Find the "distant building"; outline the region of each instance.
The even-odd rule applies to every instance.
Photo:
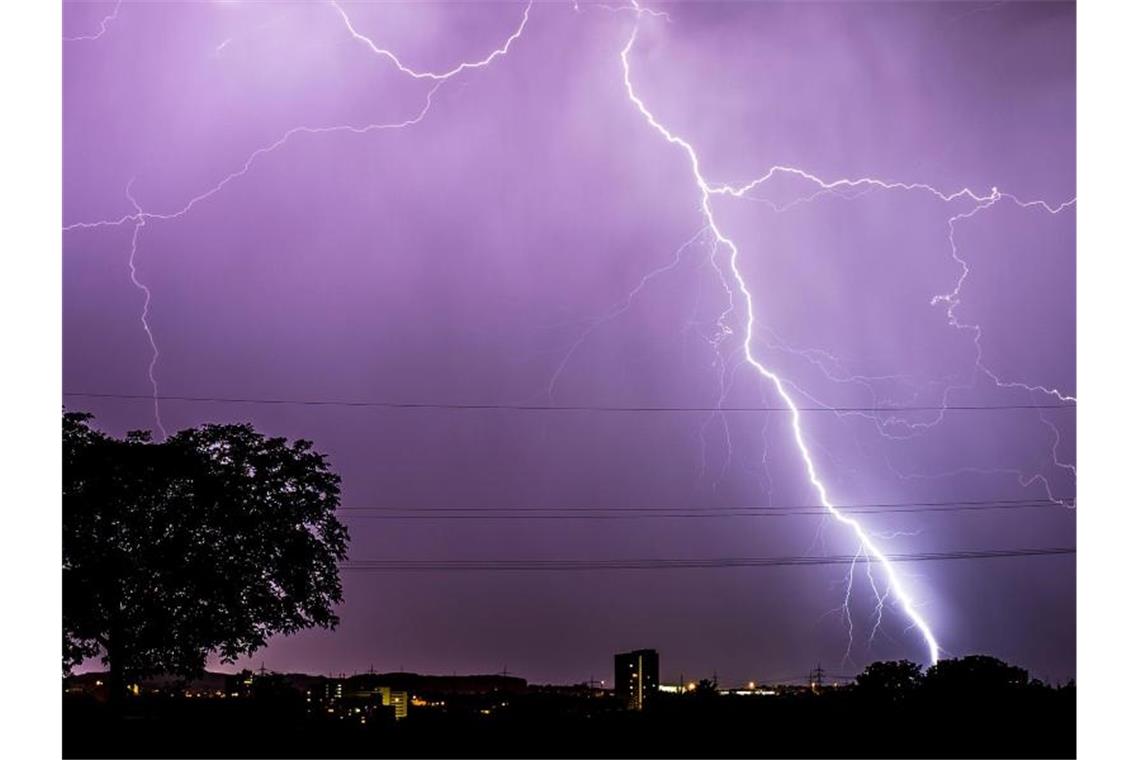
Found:
[[[321,699],[326,703],[337,702],[344,698],[344,681],[341,679],[328,679],[322,684]]]
[[[657,650],[643,649],[615,655],[615,695],[624,702],[628,709],[637,710],[643,709],[646,703],[659,688],[659,660]]]
[[[380,692],[382,704],[393,709],[395,719],[399,720],[407,717],[409,700],[407,691],[394,691],[387,687],[380,687]]]
[[[255,677],[252,671],[245,669],[235,674],[226,674],[224,684],[225,693],[232,698],[247,698],[253,696],[253,688]]]

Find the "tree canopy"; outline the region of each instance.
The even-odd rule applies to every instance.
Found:
[[[1025,669],[1008,664],[1001,660],[988,655],[971,655],[960,658],[940,660],[928,669],[925,678],[925,685],[928,689],[949,692],[999,693],[1006,690],[1025,687],[1030,684],[1028,673]]]
[[[273,634],[288,634],[313,626],[332,628],[339,622],[333,607],[343,599],[337,563],[347,556],[348,529],[336,519],[340,479],[308,441],[266,437],[247,425],[205,425],[180,432],[157,444],[140,431],[118,440],[92,428],[88,413],[63,414],[63,662],[65,673],[85,658],[99,655],[110,667],[113,679],[158,673],[199,674],[212,653],[226,663],[256,650]]]
[[[920,665],[906,660],[873,662],[855,679],[859,691],[868,695],[891,698],[903,698],[921,689],[924,694],[952,696],[966,694],[981,695],[1006,693],[1010,690],[1043,686],[1039,681],[1030,681],[1026,670],[988,655],[970,655],[966,657],[943,659],[932,665],[924,672]]]
[[[883,661],[875,662],[867,666],[863,673],[856,677],[856,685],[862,691],[874,694],[893,696],[903,696],[910,693],[922,683],[922,666],[907,660]]]

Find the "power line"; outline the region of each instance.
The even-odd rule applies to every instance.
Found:
[[[610,512],[694,512],[700,513],[723,512],[777,512],[810,509],[828,513],[828,508],[818,504],[731,504],[702,507],[691,505],[674,506],[658,505],[467,505],[357,505],[336,507],[343,512],[391,512],[410,513],[439,512],[452,513],[475,512],[528,513],[534,512],[585,513]],[[857,501],[852,504],[837,505],[836,509],[849,510],[859,509],[912,510],[947,507],[957,508],[996,508],[1040,505],[1073,506],[1075,497],[1040,497],[1031,499],[955,499],[948,501]]]
[[[345,506],[338,509],[347,519],[432,520],[471,519],[635,519],[812,516],[832,514],[822,505],[744,505],[707,507],[683,506],[491,506]],[[1054,499],[1039,498],[1016,500],[943,501],[896,503],[860,503],[838,506],[839,511],[849,514],[876,514],[930,512],[965,512],[1020,509],[1071,507],[1075,499]]]
[[[876,561],[861,554],[796,557],[765,557],[678,559],[612,559],[608,560],[536,559],[514,560],[388,560],[376,559],[348,561],[340,565],[341,570],[373,572],[536,571],[638,570],[697,569],[716,568],[817,566]],[[1045,547],[1037,548],[951,551],[888,555],[889,561],[898,563],[929,561],[968,560],[1065,555],[1074,555],[1077,549],[1070,547]]]
[[[609,512],[647,510],[652,513],[672,509],[678,512],[688,512],[695,509],[826,509],[818,504],[729,504],[706,507],[650,505],[593,505],[583,506],[550,504],[510,506],[504,505],[465,505],[429,506],[411,505],[343,506],[339,509],[395,509],[404,512],[408,510],[439,510],[443,512],[454,512],[459,509],[469,509],[473,510],[490,509],[498,510],[515,509],[524,512],[539,509],[553,509],[565,512],[576,508],[590,513],[600,509]],[[948,501],[856,501],[851,504],[836,505],[837,509],[912,507],[977,506],[1031,504],[1042,502],[1054,502],[1047,498],[1041,497],[1032,499],[979,499],[975,500],[955,499]],[[1075,501],[1074,497],[1056,497],[1059,502],[1069,505]]]
[[[304,399],[162,395],[79,392],[67,391],[63,396],[105,399],[207,403],[304,406],[318,407],[374,408],[410,410],[553,412],[616,413],[790,413],[791,409],[785,406],[734,406],[730,407],[649,405],[635,406],[579,404],[525,404],[461,402],[410,402],[328,399]],[[821,406],[800,406],[798,412],[860,413],[885,414],[910,412],[981,411],[1075,409],[1077,404],[1016,404],[872,407],[850,406],[835,407]]]

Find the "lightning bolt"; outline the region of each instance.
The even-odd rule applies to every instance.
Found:
[[[444,81],[466,70],[482,68],[488,65],[497,58],[507,55],[512,44],[521,36],[528,21],[533,1],[528,2],[523,12],[522,18],[516,30],[507,38],[503,44],[480,60],[472,62],[462,62],[451,69],[442,72],[420,71],[406,66],[395,53],[376,44],[373,40],[357,31],[346,13],[336,0],[330,0],[330,4],[336,9],[350,34],[370,49],[372,53],[387,59],[395,65],[401,73],[415,79],[428,79],[436,81]]]
[[[152,390],[153,409],[156,424],[165,441],[168,434],[162,422],[159,398],[159,388],[155,373],[155,369],[159,358],[159,349],[149,322],[149,314],[152,297],[150,289],[138,279],[136,263],[139,237],[142,229],[146,224],[146,218],[140,205],[132,194],[133,177],[126,186],[126,196],[136,211],[136,223],[132,234],[130,252],[128,260],[129,276],[133,285],[143,293],[144,299],[140,317],[140,321],[151,348],[151,356],[148,366],[148,376]]]
[[[666,12],[649,8],[645,6],[637,7],[632,5],[620,6],[599,2],[591,2],[586,4],[586,9],[597,10],[602,10],[612,14],[627,13],[643,14],[663,18],[668,22],[672,22],[672,18]],[[573,0],[572,5],[574,11],[580,13],[582,8],[577,0]]]
[[[707,445],[706,432],[713,419],[720,423],[726,451],[719,474],[713,484],[714,491],[719,488],[731,465],[734,455],[734,447],[731,432],[723,408],[734,385],[737,372],[744,362],[737,362],[730,369],[726,360],[718,350],[716,359],[719,366],[719,393],[715,411],[709,413],[700,428],[701,452],[701,466],[697,480],[703,479],[707,465]],[[762,464],[766,467],[766,445]],[[767,419],[761,432],[766,435]]]
[[[790,413],[793,436],[807,475],[821,502],[835,519],[850,528],[859,541],[860,550],[877,561],[888,578],[891,591],[912,623],[920,632],[927,648],[929,661],[934,664],[939,658],[939,645],[930,626],[918,611],[891,562],[876,545],[860,523],[837,508],[829,496],[826,486],[818,473],[814,457],[805,439],[800,411],[781,378],[760,361],[753,352],[752,343],[755,322],[753,296],[738,266],[740,252],[735,242],[720,229],[710,202],[716,190],[704,177],[697,152],[692,145],[660,123],[638,94],[633,84],[629,57],[637,38],[641,23],[641,7],[637,0],[632,0],[632,6],[639,11],[632,32],[620,55],[624,84],[628,98],[652,129],[669,143],[681,149],[688,159],[694,182],[700,193],[702,210],[706,224],[718,242],[730,251],[729,266],[738,292],[742,295],[746,309],[745,332],[743,343],[745,361],[770,383]]]
[[[1058,448],[1061,442],[1061,437],[1060,432],[1055,425],[1044,416],[1043,412],[1039,411],[1038,415],[1043,424],[1051,430],[1054,440],[1051,450],[1053,462],[1054,466],[1070,471],[1075,477],[1076,473],[1076,464],[1060,461],[1060,456],[1058,452]]]
[[[990,195],[982,199],[973,210],[953,216],[948,221],[950,246],[953,260],[960,266],[961,273],[953,290],[947,293],[934,296],[931,300],[932,305],[945,303],[948,322],[955,328],[973,332],[976,351],[975,369],[985,374],[999,387],[1007,389],[1018,388],[1031,393],[1038,392],[1049,395],[1063,402],[1076,402],[1076,397],[1066,394],[1055,388],[1004,380],[984,365],[982,354],[982,327],[977,324],[965,324],[959,321],[955,312],[961,301],[961,291],[970,273],[969,265],[960,255],[955,239],[955,224],[970,218],[976,214],[992,207],[1002,200],[1007,198],[1023,209],[1041,209],[1052,215],[1056,215],[1077,203],[1075,198],[1053,207],[1042,201],[1022,201],[1012,194],[1004,194],[994,187]]]
[[[845,596],[841,608],[847,626],[848,642],[842,661],[844,664],[851,663],[851,653],[854,642],[854,622],[851,611],[851,597],[853,590],[856,567],[864,552],[864,548],[861,544],[859,548],[853,556],[847,575]]]
[[[374,123],[361,126],[351,125],[340,125],[320,127],[301,126],[290,129],[274,141],[253,151],[245,160],[239,168],[229,173],[211,187],[189,199],[183,206],[168,212],[144,212],[136,206],[136,211],[114,220],[72,223],[63,227],[63,231],[120,225],[142,219],[169,221],[185,216],[196,206],[216,195],[232,182],[246,175],[263,156],[277,151],[298,135],[319,135],[339,133],[362,135],[380,131],[406,128],[420,123],[431,109],[434,95],[441,85],[437,83],[428,91],[424,105],[414,116],[397,122],[385,123]]]
[[[63,42],[89,41],[96,40],[102,37],[107,31],[109,24],[117,18],[122,4],[122,0],[117,0],[111,12],[101,20],[98,30],[94,33],[90,34],[63,38]]]
[[[621,301],[600,317],[593,319],[586,330],[574,341],[557,366],[548,384],[547,391],[548,398],[553,398],[556,387],[567,365],[578,350],[598,329],[625,313],[631,308],[638,295],[656,278],[677,268],[680,264],[686,250],[706,234],[708,228],[702,227],[675,251],[669,263],[660,266],[646,273]]]
[[[872,645],[876,636],[880,629],[882,622],[884,607],[889,595],[889,588],[880,594],[878,586],[875,581],[871,563],[866,563],[865,567],[868,583],[876,600],[876,604],[872,614],[874,622],[868,638],[867,644],[868,648]]]

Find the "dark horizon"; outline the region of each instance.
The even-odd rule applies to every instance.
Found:
[[[552,682],[529,678],[525,673],[495,671],[475,672],[425,672],[405,670],[384,671],[368,669],[360,671],[281,671],[266,666],[264,662],[253,665],[258,659],[255,654],[246,664],[218,665],[208,668],[202,675],[231,676],[246,672],[259,673],[264,665],[265,672],[277,675],[337,679],[365,676],[383,677],[404,676],[410,677],[471,679],[490,678],[521,679],[531,686],[572,686],[594,683],[605,689],[612,689],[614,668],[604,672],[605,678],[600,678],[598,673],[590,673],[577,680]],[[766,678],[761,674],[739,679],[730,678],[716,670],[704,673],[672,665],[666,661],[671,666],[662,670],[661,685],[683,685],[705,678],[711,680],[715,677],[723,688],[735,688],[751,683],[758,685],[807,686],[812,671],[819,663],[812,664],[800,674]],[[65,678],[90,677],[108,674],[98,664],[89,662],[77,668]],[[853,682],[857,673],[830,674],[824,669],[825,683],[836,681],[842,686]],[[1053,686],[1076,683],[1076,677],[1064,680],[1044,679],[1029,670],[1029,677]],[[180,678],[170,674],[158,674],[141,678],[142,682]],[[986,653],[971,653],[971,656],[994,656]]]
[[[609,691],[589,682],[567,686],[534,684],[502,675],[462,677],[364,673],[346,679],[254,672],[179,683],[141,682],[124,706],[133,718],[106,732],[107,692],[100,682],[74,678],[65,688],[65,703],[74,730],[65,737],[66,756],[136,756],[160,747],[184,756],[377,756],[421,757],[607,756],[658,757],[914,757],[921,746],[925,757],[1072,757],[1075,751],[1075,687],[1049,687],[1030,680],[1024,670],[985,656],[946,661],[922,674],[914,663],[876,663],[853,684],[831,685],[815,670],[810,683],[791,686],[754,684],[729,689],[703,678],[679,691],[657,691],[657,652],[642,649],[614,656],[615,682]],[[864,730],[871,721],[889,722],[894,729],[879,733]],[[171,734],[187,734],[174,749],[167,740]],[[967,729],[943,732],[946,724]]]

